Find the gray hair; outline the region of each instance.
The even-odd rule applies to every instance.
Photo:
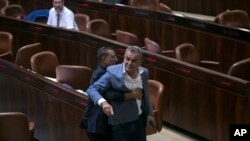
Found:
[[[141,59],[143,59],[143,53],[142,49],[138,46],[130,46],[126,49],[125,53],[128,51],[135,53],[138,53]]]

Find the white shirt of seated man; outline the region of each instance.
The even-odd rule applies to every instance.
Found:
[[[58,27],[56,26],[68,29],[78,30],[78,28],[74,18],[74,13],[69,9],[65,6],[64,5],[64,0],[54,0],[52,1],[53,5],[53,8],[50,9],[47,24],[53,26]]]

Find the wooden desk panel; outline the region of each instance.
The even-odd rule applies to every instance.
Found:
[[[25,113],[27,116],[29,121],[35,121],[35,137],[41,141],[56,141],[54,140],[67,141],[71,140],[78,141],[87,140],[86,134],[83,130],[79,128],[80,120],[84,113],[86,106],[87,101],[87,97],[83,95],[72,90],[65,89],[60,85],[44,78],[31,72],[14,65],[1,60],[0,61],[0,87],[1,91],[0,96],[0,112],[9,112],[16,111]]]

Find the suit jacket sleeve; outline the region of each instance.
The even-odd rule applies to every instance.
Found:
[[[93,102],[95,104],[97,104],[97,101],[100,99],[105,97],[102,96],[102,92],[103,93],[108,89],[111,87],[111,79],[110,75],[111,76],[109,72],[106,72],[105,74],[87,89],[87,93],[89,97]]]

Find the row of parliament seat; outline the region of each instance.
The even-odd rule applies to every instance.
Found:
[[[60,65],[57,57],[56,54],[50,51],[41,51],[32,55],[30,60],[31,66],[32,71],[33,71],[47,77],[55,78],[57,82],[64,84],[64,85],[74,89],[86,90],[89,85],[90,80],[91,78],[92,72],[91,68],[85,66],[77,65]]]
[[[86,83],[86,79],[90,81],[90,77],[92,72],[90,68],[84,66],[70,65],[60,65],[57,57],[56,54],[50,51],[42,51],[42,47],[41,43],[37,42],[31,44],[25,45],[18,49],[15,60],[15,64],[24,68],[32,70],[44,76],[55,78],[56,78],[58,82],[63,83],[67,83],[73,87],[75,89],[86,89],[89,83]],[[2,43],[1,41],[0,39],[0,43]]]
[[[175,52],[174,50],[176,59],[186,62],[204,67],[210,69],[214,70],[218,70],[219,66],[219,62],[211,61],[201,61],[200,58],[199,54],[197,50],[194,46],[194,45],[188,43],[184,43],[176,47]],[[17,52],[15,63],[20,66],[22,66],[28,69],[32,69],[32,68],[30,64],[30,60],[31,56],[41,51],[41,44],[39,43],[34,43],[32,44],[26,45],[20,48]],[[11,61],[12,59],[12,48],[12,37],[11,33],[5,32],[0,32],[0,35],[2,35],[0,39],[0,43],[1,47],[0,50],[1,52],[0,57]],[[54,60],[55,61],[50,61],[51,63],[50,65],[46,65],[46,63],[44,63],[44,65],[35,66],[35,64],[33,64],[33,69],[34,71],[43,70],[47,70],[47,72],[45,71],[41,71],[42,75],[48,76],[51,77],[56,77],[56,71],[55,73],[56,68],[59,64],[58,60],[55,54],[54,54],[50,52],[47,54],[51,54],[50,57],[45,58],[45,62],[49,62],[48,60]],[[159,46],[148,38],[145,38],[145,47],[150,51],[158,53],[160,50]],[[243,77],[235,75],[234,76],[247,79],[246,75]],[[230,69],[234,68],[235,64],[239,62],[235,62]],[[229,73],[230,71],[227,73],[230,75],[233,73]],[[39,66],[44,66],[40,68],[39,67]]]

